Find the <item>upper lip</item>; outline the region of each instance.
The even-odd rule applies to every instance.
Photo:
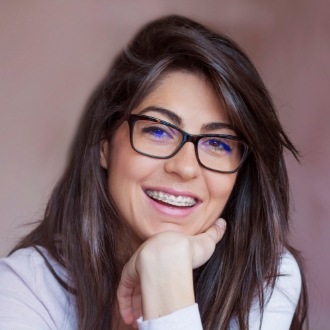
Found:
[[[176,197],[181,196],[186,197],[190,197],[196,200],[197,204],[198,203],[202,202],[202,199],[197,195],[190,192],[174,188],[168,187],[144,187],[143,190],[145,191],[149,190],[156,191],[160,191],[176,196]]]

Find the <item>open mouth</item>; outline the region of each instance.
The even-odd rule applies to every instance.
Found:
[[[191,197],[187,196],[176,196],[160,191],[150,190],[146,190],[146,194],[152,199],[165,205],[168,205],[176,207],[187,208],[192,207],[197,204],[197,200]]]

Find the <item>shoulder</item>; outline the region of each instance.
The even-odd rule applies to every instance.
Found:
[[[263,314],[262,325],[262,329],[289,329],[293,317],[300,297],[302,285],[302,279],[299,266],[295,258],[287,249],[282,255],[279,261],[279,266],[277,278],[273,290],[269,288],[266,289],[265,294],[266,299]],[[251,316],[250,320],[256,319]]]
[[[46,266],[44,261],[39,253],[35,249],[31,247],[31,248],[22,249],[15,252],[11,255],[5,258],[0,259],[0,289],[3,290],[7,287],[8,290],[12,285],[12,283],[19,284],[20,281],[22,281],[29,286],[31,290],[35,290],[38,284],[39,277],[42,273],[46,272]]]
[[[278,272],[274,288],[271,288],[265,285],[264,291],[265,303],[264,301],[263,311],[260,311],[260,307],[259,300],[256,298],[251,307],[249,315],[249,328],[252,329],[270,330],[285,329],[289,329],[294,314],[297,306],[301,291],[302,281],[299,265],[294,257],[287,249],[281,256],[279,262]],[[230,329],[239,329],[238,324],[236,319],[233,318]]]
[[[282,254],[280,258],[280,271],[289,274],[300,274],[300,271],[299,266],[295,258],[292,254],[292,253],[287,250],[285,250]]]
[[[275,290],[284,295],[296,305],[298,301],[300,295],[302,283],[301,271],[297,262],[293,255],[288,251],[286,250],[282,255],[280,259],[279,269],[279,273],[276,282],[274,290]]]
[[[39,291],[45,287],[49,290],[54,289],[59,289],[58,283],[47,265],[46,261],[47,261],[56,274],[65,281],[68,279],[65,271],[50,255],[47,250],[41,247],[37,249],[33,247],[22,249],[16,251],[8,257],[0,259],[0,273],[1,271],[0,283],[1,289],[5,283],[9,284],[13,282],[17,284],[21,282],[30,287],[30,290]]]
[[[16,271],[19,273],[24,270],[28,270],[32,271],[35,276],[38,271],[43,271],[46,267],[45,261],[40,252],[48,259],[57,267],[58,264],[51,258],[47,250],[41,247],[38,247],[38,251],[35,247],[30,247],[28,248],[20,249],[16,251],[7,257],[0,259],[0,263],[1,271],[7,270],[11,269]],[[33,275],[31,274],[25,274],[28,275]]]
[[[31,326],[50,329],[61,327],[64,329],[71,328],[67,325],[73,321],[72,315],[74,312],[74,299],[59,283],[49,269],[46,263],[45,258],[47,260],[57,275],[65,281],[67,278],[65,271],[49,254],[45,249],[39,248],[42,255],[34,248],[29,248],[18,250],[8,257],[0,259],[0,305],[5,307],[0,310],[0,323],[3,324],[5,320],[9,320],[11,326],[24,321],[28,323],[31,322]]]

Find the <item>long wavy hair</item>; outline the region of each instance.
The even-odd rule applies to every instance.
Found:
[[[115,327],[116,293],[124,260],[119,257],[118,250],[125,236],[121,216],[109,193],[107,186],[107,172],[100,165],[100,144],[103,139],[111,140],[112,134],[131,112],[152,89],[162,76],[169,71],[181,70],[203,75],[212,85],[224,104],[226,113],[237,134],[253,149],[239,172],[234,188],[222,214],[227,221],[226,233],[208,262],[194,271],[194,287],[204,329],[228,329],[231,318],[236,318],[241,330],[248,329],[248,313],[257,296],[261,312],[266,302],[264,293],[265,284],[271,291],[278,276],[280,258],[285,249],[289,249],[299,262],[299,255],[288,246],[289,192],[288,178],[283,153],[285,148],[298,159],[298,152],[285,133],[279,121],[268,91],[250,60],[235,43],[225,36],[214,32],[196,22],[184,17],[171,15],[154,21],[142,28],[127,47],[118,55],[110,69],[89,100],[70,151],[66,170],[51,194],[43,219],[33,231],[23,239],[15,249],[31,246],[43,246],[69,273],[74,287],[70,287],[54,274],[59,282],[75,295],[79,329],[109,329]],[[304,277],[302,291],[290,329],[302,329],[306,317],[307,301]]]

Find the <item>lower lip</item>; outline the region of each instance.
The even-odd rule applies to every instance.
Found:
[[[163,204],[159,203],[155,200],[146,195],[146,197],[151,205],[158,211],[164,214],[176,217],[184,217],[189,215],[195,211],[199,204],[197,202],[194,206],[190,207],[177,207]]]

